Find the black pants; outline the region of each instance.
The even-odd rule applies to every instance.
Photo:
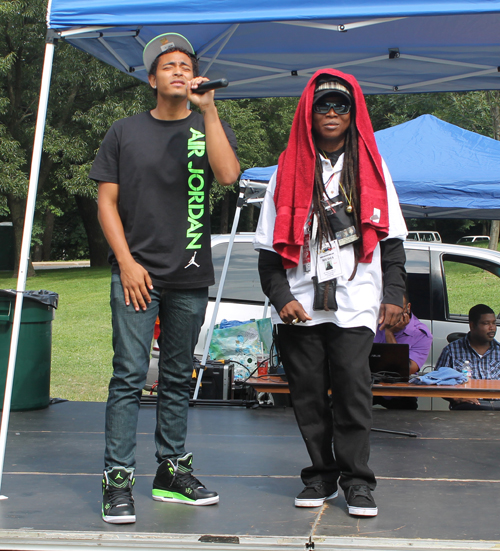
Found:
[[[371,379],[368,359],[374,336],[373,332],[366,327],[342,328],[330,323],[313,326],[278,325],[278,343],[284,369],[288,379],[290,392],[296,418],[313,465],[302,470],[301,477],[305,485],[318,480],[335,484],[340,476],[340,486],[345,491],[353,484],[367,484],[372,491],[376,485],[375,476],[368,466],[370,446],[369,439],[372,422],[372,406]],[[332,388],[333,416],[328,397],[328,388]]]

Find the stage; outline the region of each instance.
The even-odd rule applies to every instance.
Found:
[[[216,506],[194,507],[152,501],[151,486],[156,467],[153,438],[155,406],[142,406],[139,423],[135,493],[137,524],[120,526],[103,523],[100,515],[104,410],[103,403],[62,402],[40,411],[12,413],[1,493],[9,497],[0,503],[0,550],[77,549],[99,546],[104,549],[212,549],[216,550],[277,549],[379,550],[422,549],[491,549],[500,547],[500,424],[500,412],[390,411],[374,409],[374,424],[377,428],[416,431],[418,438],[372,432],[371,466],[379,479],[374,495],[380,512],[376,519],[349,517],[343,495],[318,509],[296,509],[292,502],[303,486],[297,474],[309,462],[291,408],[252,409],[208,406],[190,408],[187,450],[194,452],[194,473],[206,486],[219,492],[221,502]]]

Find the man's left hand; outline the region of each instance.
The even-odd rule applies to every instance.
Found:
[[[403,310],[402,307],[391,304],[381,304],[379,312],[379,318],[378,322],[380,325],[379,329],[382,330],[393,327],[400,323]]]

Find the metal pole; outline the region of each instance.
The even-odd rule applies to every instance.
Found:
[[[240,193],[238,198],[236,210],[224,263],[222,271],[212,317],[207,334],[205,345],[200,367],[197,378],[197,381],[193,397],[193,400],[197,400],[206,363],[208,357],[209,349],[216,321],[218,310],[222,295],[225,279],[227,274],[230,257],[241,212],[241,210],[245,204],[245,189],[240,186]]]
[[[269,305],[269,299],[266,295],[265,299],[263,315],[263,319],[265,319],[267,317],[267,313]]]
[[[55,39],[51,38],[46,44],[37,117],[31,167],[25,218],[17,283],[17,291],[13,321],[3,407],[0,431],[0,491],[2,481],[11,402],[12,392],[19,336],[24,292],[25,291],[33,223],[42,151],[43,140],[46,118],[52,68],[55,45]],[[0,495],[0,499],[7,499],[7,496]]]

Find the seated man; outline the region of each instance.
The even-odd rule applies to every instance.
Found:
[[[374,343],[409,344],[410,374],[414,374],[422,368],[429,354],[433,337],[426,325],[419,321],[417,317],[411,312],[411,304],[406,291],[403,298],[403,312],[399,323],[391,327],[387,327],[383,330],[378,329],[374,339]],[[390,397],[374,396],[373,401],[373,405],[381,405],[389,409],[417,409],[417,398],[413,397],[403,398],[394,398]]]
[[[470,361],[471,379],[500,379],[500,345],[495,339],[496,329],[496,319],[493,310],[485,304],[478,304],[469,310],[469,332],[466,336],[451,343],[444,348],[436,365],[436,369],[440,367],[450,367],[462,372],[466,360]],[[490,400],[480,400],[450,399],[450,409],[500,409],[500,406],[493,406]]]

